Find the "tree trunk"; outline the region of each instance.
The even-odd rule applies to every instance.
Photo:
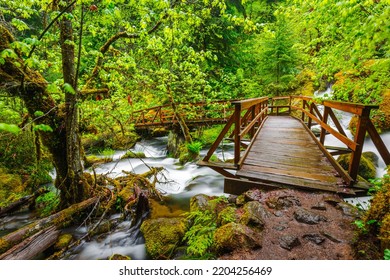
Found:
[[[17,210],[23,206],[31,203],[39,196],[43,194],[48,192],[48,190],[41,188],[34,192],[34,194],[25,196],[18,200],[5,207],[1,208],[0,209],[0,217],[2,217],[9,213]]]
[[[59,229],[63,228],[69,225],[72,221],[75,214],[78,214],[83,211],[90,206],[97,203],[99,201],[99,197],[93,197],[89,199],[73,205],[70,207],[45,218],[43,218],[28,225],[16,231],[10,233],[0,238],[0,254],[7,251],[15,245],[21,243],[25,239],[51,226],[54,226]]]
[[[55,244],[61,232],[54,226],[51,227],[43,230],[26,239],[22,242],[16,245],[6,252],[0,256],[0,260],[27,260],[32,259],[38,255],[43,252],[51,246]]]
[[[68,103],[65,107],[56,103],[47,90],[47,82],[39,73],[28,68],[19,65],[24,65],[24,61],[20,57],[17,59],[6,59],[4,63],[0,65],[0,87],[16,97],[20,97],[24,102],[29,113],[32,117],[36,111],[44,112],[45,116],[36,120],[36,124],[44,124],[50,126],[54,132],[49,132],[39,131],[42,142],[48,149],[52,156],[54,165],[57,173],[56,186],[61,192],[61,207],[64,208],[76,202],[84,200],[88,194],[86,187],[85,180],[81,177],[83,169],[81,163],[79,138],[78,135],[78,119],[76,101],[76,96],[67,96]],[[10,43],[14,42],[14,38],[5,26],[0,24],[0,51],[11,48]]]
[[[173,93],[171,91],[170,85],[167,85],[168,92],[170,100],[171,105],[174,112],[174,114],[179,124],[185,140],[187,143],[191,143],[192,141],[192,137],[191,137],[189,129],[184,119],[180,113],[179,113],[175,102],[173,97]]]
[[[66,117],[65,121],[66,141],[66,168],[64,165],[57,179],[57,187],[61,190],[60,208],[62,209],[85,199],[88,195],[83,178],[83,167],[81,161],[81,148],[79,132],[79,124],[77,100],[78,96],[77,83],[75,76],[75,51],[74,44],[68,42],[74,42],[72,21],[66,17],[62,17],[60,24],[60,39],[62,58],[62,66],[64,82],[72,86],[74,91],[65,91],[65,113]],[[69,5],[72,1],[66,0],[63,7],[59,7],[62,9]],[[69,8],[69,12],[72,12],[73,8]]]

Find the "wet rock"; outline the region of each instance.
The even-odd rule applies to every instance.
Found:
[[[277,225],[272,228],[277,231],[282,231],[286,229],[286,226],[282,225]]]
[[[330,240],[335,243],[340,243],[343,242],[334,236],[329,232],[321,232],[321,234]]]
[[[281,211],[275,211],[274,215],[277,217],[282,217],[283,216],[283,212]]]
[[[301,243],[297,237],[292,235],[283,235],[279,240],[279,245],[283,248],[288,250],[292,250],[295,247],[300,245]]]
[[[323,216],[303,208],[298,208],[294,213],[294,217],[298,222],[308,224],[317,224],[322,221],[327,221],[326,217]]]
[[[262,243],[262,237],[260,233],[242,224],[234,223],[228,223],[217,229],[214,235],[214,245],[216,250],[220,253],[228,252],[232,251],[236,249],[252,249],[261,247]]]
[[[196,211],[201,211],[210,210],[209,201],[211,198],[208,196],[204,194],[198,194],[194,196],[193,196],[190,201],[190,210],[191,212]]]
[[[187,228],[187,221],[183,218],[174,218],[161,218],[145,220],[142,224],[140,229],[144,236],[146,249],[149,255],[154,259],[168,259],[182,240],[184,235]]]
[[[236,205],[240,206],[244,205],[246,201],[245,199],[245,195],[241,195],[237,197],[236,201]]]
[[[368,157],[362,155],[359,165],[358,170],[358,174],[366,180],[371,179],[376,177],[376,168],[375,164],[373,160],[374,159],[369,153]],[[348,170],[350,158],[352,156],[349,154],[344,154],[346,155],[341,155],[337,160],[340,165],[346,170]]]
[[[325,241],[325,238],[319,234],[315,233],[310,233],[312,234],[305,234],[303,237],[303,239],[310,241],[318,245],[319,245]]]
[[[281,196],[277,198],[273,197],[267,200],[266,203],[269,208],[279,210],[285,209],[289,208],[293,206],[301,206],[301,203],[298,198],[297,198],[293,196]]]
[[[293,206],[301,206],[301,203],[298,198],[297,198],[293,196],[282,196],[278,198],[277,203],[277,209],[284,209],[289,208]]]
[[[319,203],[311,207],[313,209],[322,211],[326,211],[327,209],[325,203],[321,202],[319,202]]]
[[[109,260],[130,260],[132,259],[128,256],[126,256],[118,254],[112,254],[114,255],[110,256]]]
[[[55,249],[57,250],[61,250],[69,246],[69,245],[73,239],[73,236],[70,234],[67,233],[60,235],[57,241],[54,246]]]
[[[378,167],[379,158],[378,155],[371,151],[366,151],[368,152],[364,152],[363,151],[362,156],[371,161],[374,165],[374,166]]]
[[[338,209],[342,210],[342,211],[344,215],[356,218],[360,218],[361,215],[360,214],[359,210],[354,206],[346,202],[339,202],[337,206]]]
[[[325,198],[324,196],[324,201],[329,204],[333,206],[337,206],[338,204],[339,203],[344,201],[339,197],[335,196],[326,196]]]
[[[236,203],[237,197],[239,196],[235,195],[229,195],[228,198],[228,202],[231,203]]]
[[[262,195],[262,194],[261,190],[258,189],[248,190],[245,194],[244,193],[246,201],[259,201],[261,199]]]
[[[249,201],[251,202],[246,203],[243,208],[243,213],[240,219],[240,223],[252,227],[260,228],[260,229],[264,228],[265,222],[263,221],[269,217],[268,211],[264,209],[264,208],[262,204],[260,202],[256,201]]]

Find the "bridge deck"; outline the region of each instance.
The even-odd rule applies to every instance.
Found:
[[[300,121],[290,116],[268,116],[252,145],[249,152],[240,169],[236,172],[236,176],[240,179],[248,179],[257,184],[274,187],[294,187],[304,189],[328,191],[354,195],[355,193],[350,189],[345,188],[343,180],[336,171],[332,164]],[[235,181],[235,192],[243,190],[239,186],[242,180],[228,179],[225,183],[225,189]]]

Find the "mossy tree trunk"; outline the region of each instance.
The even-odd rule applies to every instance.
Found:
[[[86,191],[84,186],[83,173],[83,168],[81,160],[81,150],[79,130],[79,119],[77,102],[78,98],[77,81],[75,67],[75,45],[69,42],[74,42],[72,21],[67,17],[62,17],[60,23],[60,39],[62,59],[62,67],[64,83],[71,85],[75,91],[65,91],[65,127],[66,147],[65,151],[66,165],[61,168],[61,172],[57,178],[57,185],[61,191],[61,208],[67,207],[74,203],[80,202],[86,198]],[[63,7],[59,7],[61,11],[73,1],[66,0]],[[69,8],[68,12],[72,12],[73,8]]]
[[[42,142],[48,149],[52,155],[53,161],[57,173],[56,186],[61,190],[61,200],[60,207],[65,208],[74,203],[84,200],[88,195],[85,181],[82,176],[83,171],[80,154],[80,144],[78,132],[77,94],[67,93],[65,105],[56,103],[46,88],[48,84],[41,74],[24,66],[23,58],[19,57],[17,58],[7,58],[3,64],[0,64],[0,87],[15,97],[19,97],[23,100],[30,115],[33,117],[35,112],[40,111],[46,114],[42,117],[35,120],[36,124],[44,124],[50,126],[54,132],[39,131]],[[75,87],[74,74],[74,52],[66,40],[72,38],[72,29],[71,22],[61,21],[61,47],[64,48],[62,53],[64,57],[63,61],[64,81]],[[12,35],[5,26],[0,24],[0,52],[6,49],[11,49],[10,44],[15,41]]]

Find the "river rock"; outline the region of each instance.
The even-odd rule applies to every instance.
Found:
[[[313,242],[315,244],[319,245],[325,241],[325,238],[319,234],[317,233],[311,233],[303,235],[303,239]]]
[[[142,224],[140,229],[144,236],[146,249],[149,255],[154,259],[168,259],[172,254],[176,248],[181,242],[184,236],[185,232],[187,228],[187,224],[186,219],[182,218],[174,218],[161,218],[145,220]]]
[[[196,211],[201,211],[210,210],[209,200],[212,198],[204,194],[197,194],[190,199],[190,210],[191,212]]]
[[[344,215],[356,218],[360,218],[361,216],[361,215],[358,209],[354,206],[346,202],[339,202],[336,208],[341,209]]]
[[[326,217],[310,211],[306,209],[302,208],[298,208],[294,213],[294,217],[298,222],[308,224],[317,224],[322,221],[327,221],[327,219]]]
[[[246,201],[259,201],[261,198],[262,197],[262,193],[260,189],[252,189],[254,190],[249,190],[244,194]]]
[[[371,179],[376,177],[376,168],[372,155],[368,155],[367,157],[363,155],[362,155],[358,169],[358,173],[362,178],[367,179],[365,180]],[[345,154],[340,156],[337,160],[340,165],[347,171],[349,167],[349,163],[351,155],[349,154]]]
[[[283,248],[289,250],[293,249],[295,247],[300,245],[301,243],[298,238],[298,237],[291,235],[283,235],[279,240],[279,245]]]
[[[217,225],[220,226],[222,226],[231,222],[238,222],[239,218],[239,216],[237,213],[237,208],[236,208],[232,206],[229,206],[227,207],[218,213],[217,221]]]
[[[262,237],[260,233],[242,224],[232,222],[224,225],[216,230],[214,236],[214,246],[218,253],[230,252],[236,249],[252,249],[261,247],[262,243]]]
[[[264,227],[265,223],[264,221],[269,217],[269,215],[267,211],[260,202],[256,201],[250,201],[244,205],[243,210],[242,208],[243,213],[240,219],[240,223],[241,223],[250,227],[255,227],[261,229],[265,228]]]

